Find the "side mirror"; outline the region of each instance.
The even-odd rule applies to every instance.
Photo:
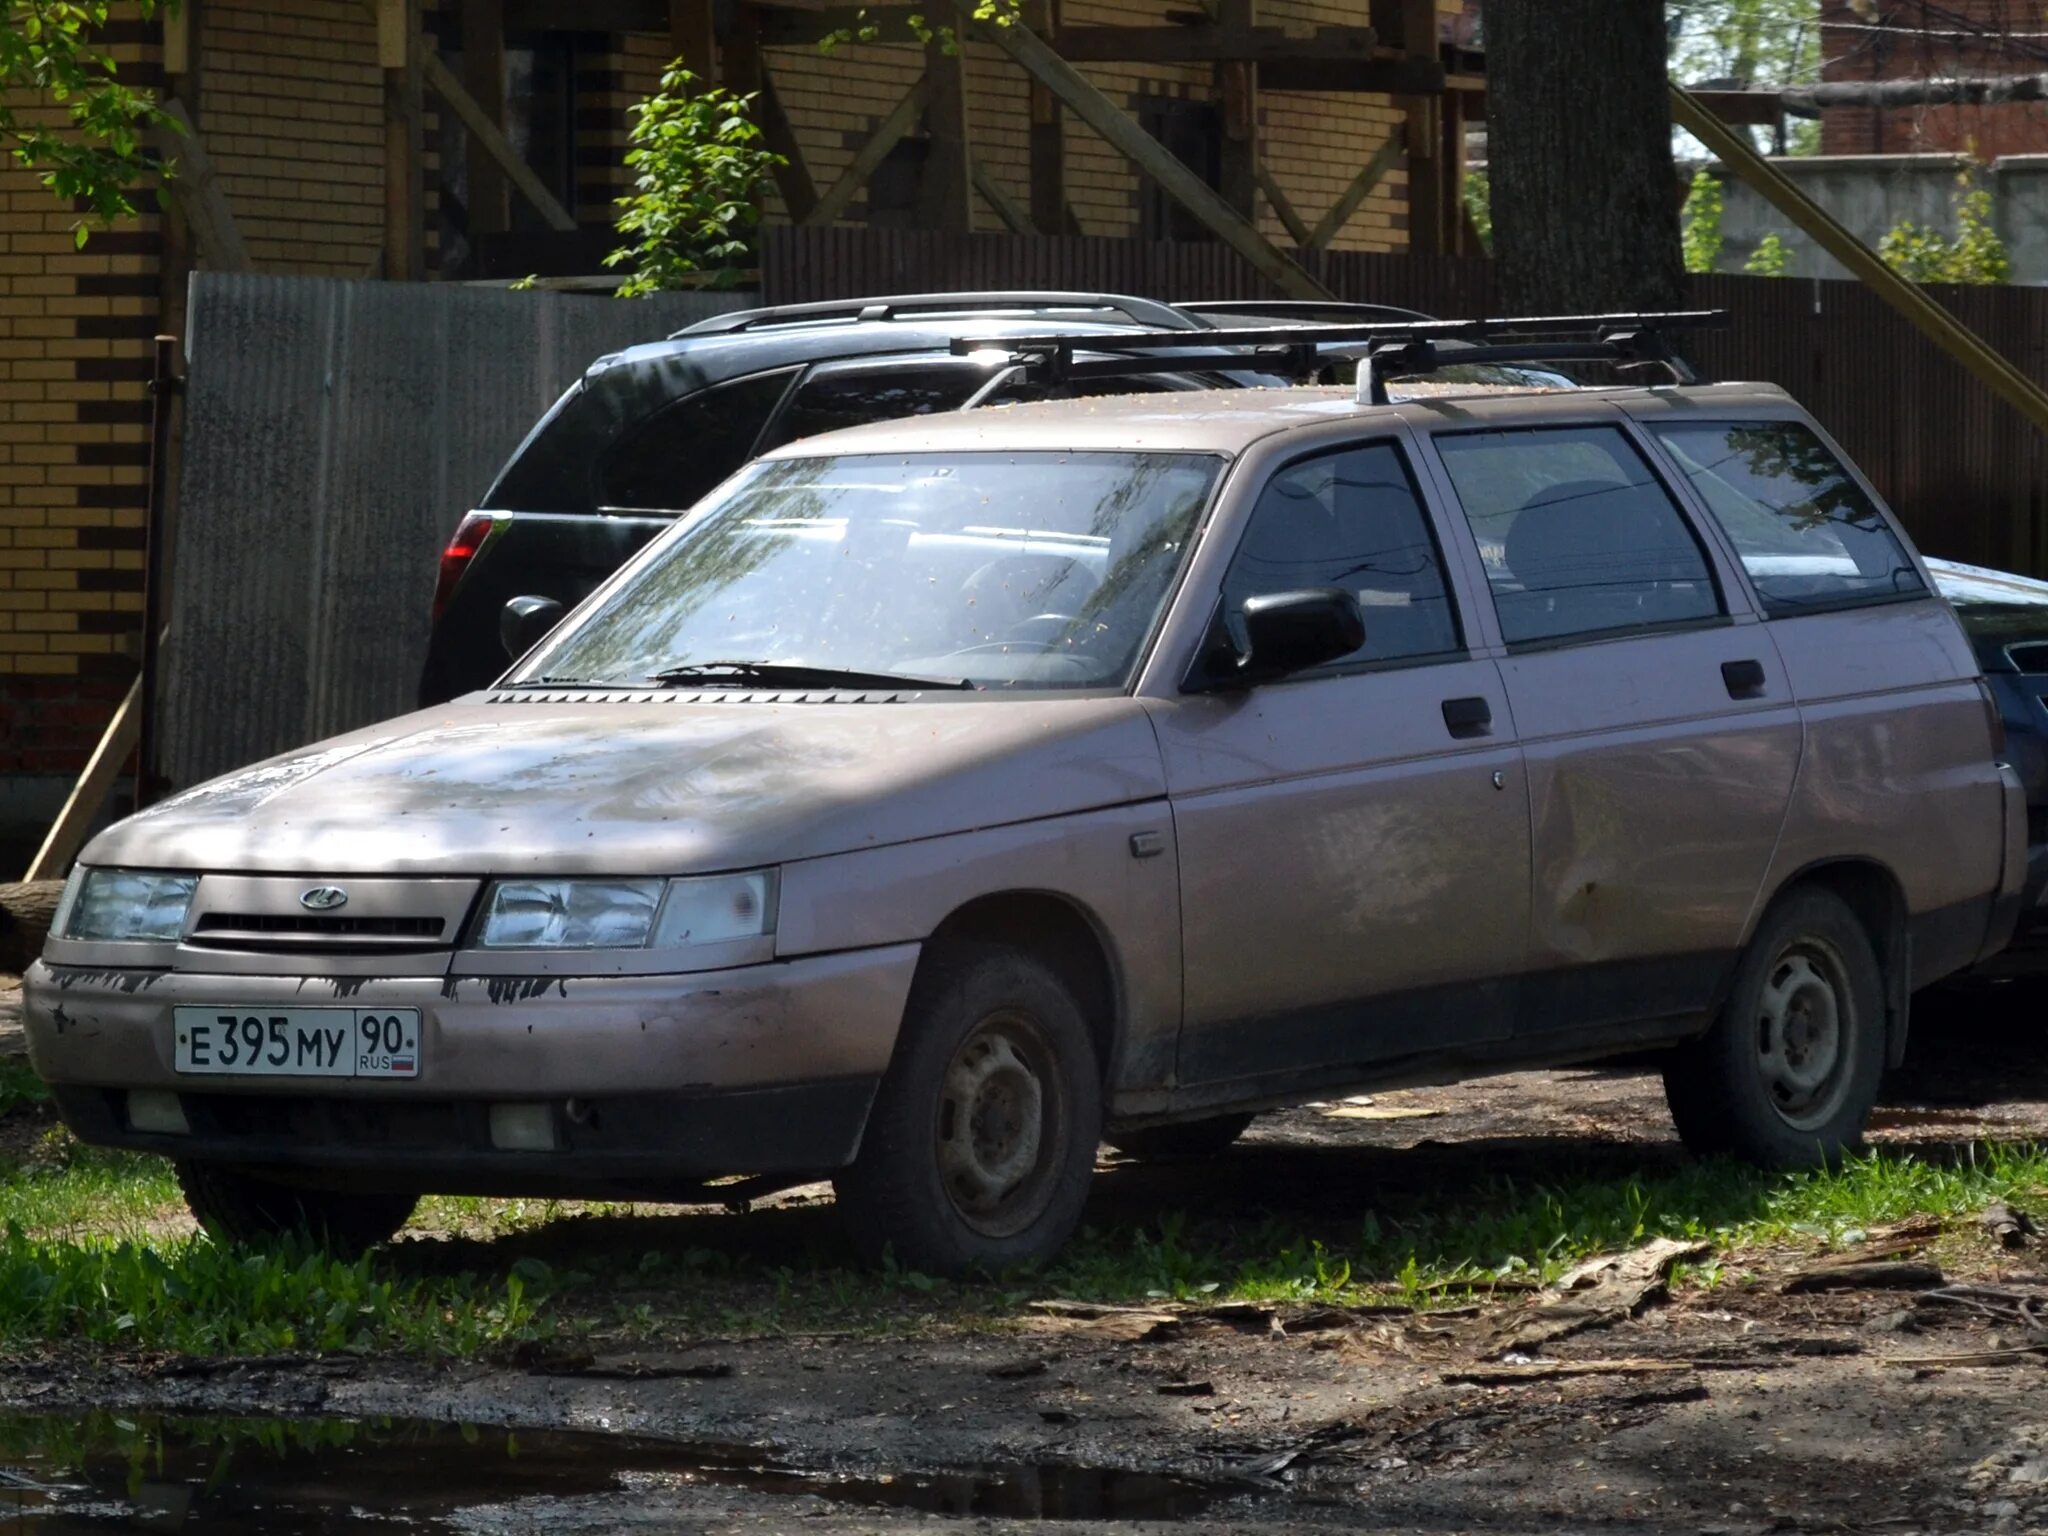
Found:
[[[1335,587],[1257,595],[1244,601],[1241,611],[1249,653],[1237,656],[1235,668],[1217,668],[1211,673],[1217,683],[1245,685],[1279,678],[1351,655],[1365,643],[1366,633],[1361,608],[1352,593]]]
[[[528,595],[511,598],[500,613],[499,636],[508,659],[516,661],[541,641],[557,626],[564,612],[562,603],[550,597]]]

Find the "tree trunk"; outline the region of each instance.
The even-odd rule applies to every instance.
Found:
[[[1486,0],[1489,177],[1496,258],[1504,313],[1534,315],[1659,310],[1684,307],[1685,293],[1667,83],[1664,7],[1649,0]]]

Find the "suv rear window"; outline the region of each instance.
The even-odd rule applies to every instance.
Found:
[[[1654,432],[1680,465],[1736,549],[1769,615],[1885,600],[1924,591],[1924,584],[1881,514],[1816,434],[1798,421],[1771,421],[1658,424]]]
[[[687,509],[746,462],[766,420],[785,393],[793,370],[786,369],[742,378],[676,400],[626,430],[605,457],[600,471],[598,501],[602,509],[677,512]]]

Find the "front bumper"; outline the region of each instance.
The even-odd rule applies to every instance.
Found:
[[[674,1198],[720,1175],[824,1171],[852,1160],[875,1089],[891,1058],[919,949],[911,944],[688,975],[586,978],[305,978],[53,968],[38,962],[25,978],[24,1011],[30,1057],[74,1131],[89,1142],[255,1166],[290,1176],[440,1193]],[[420,1010],[420,1075],[404,1081],[177,1074],[173,1066],[172,1008],[193,1004],[233,1009],[279,1006],[408,1007]],[[545,1104],[555,1129],[553,1151],[500,1151],[490,1133],[492,1104]],[[127,1093],[138,1088],[177,1093],[190,1134],[142,1132],[128,1122]]]

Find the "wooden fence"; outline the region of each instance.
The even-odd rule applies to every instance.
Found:
[[[1775,381],[1804,402],[1865,467],[1929,554],[2048,576],[2048,500],[2042,437],[1863,287],[1855,282],[1714,275],[1693,278],[1695,303],[1731,311],[1731,329],[1694,338],[1695,359],[1709,378]],[[776,228],[764,237],[761,268],[763,302],[778,303],[921,291],[1038,288],[1118,292],[1170,300],[1274,295],[1248,264],[1222,245],[885,230]],[[1342,298],[1401,305],[1449,318],[1498,313],[1491,265],[1485,261],[1359,253],[1304,254],[1297,259]],[[2048,379],[2048,287],[1941,287],[1934,295],[2035,379]]]

